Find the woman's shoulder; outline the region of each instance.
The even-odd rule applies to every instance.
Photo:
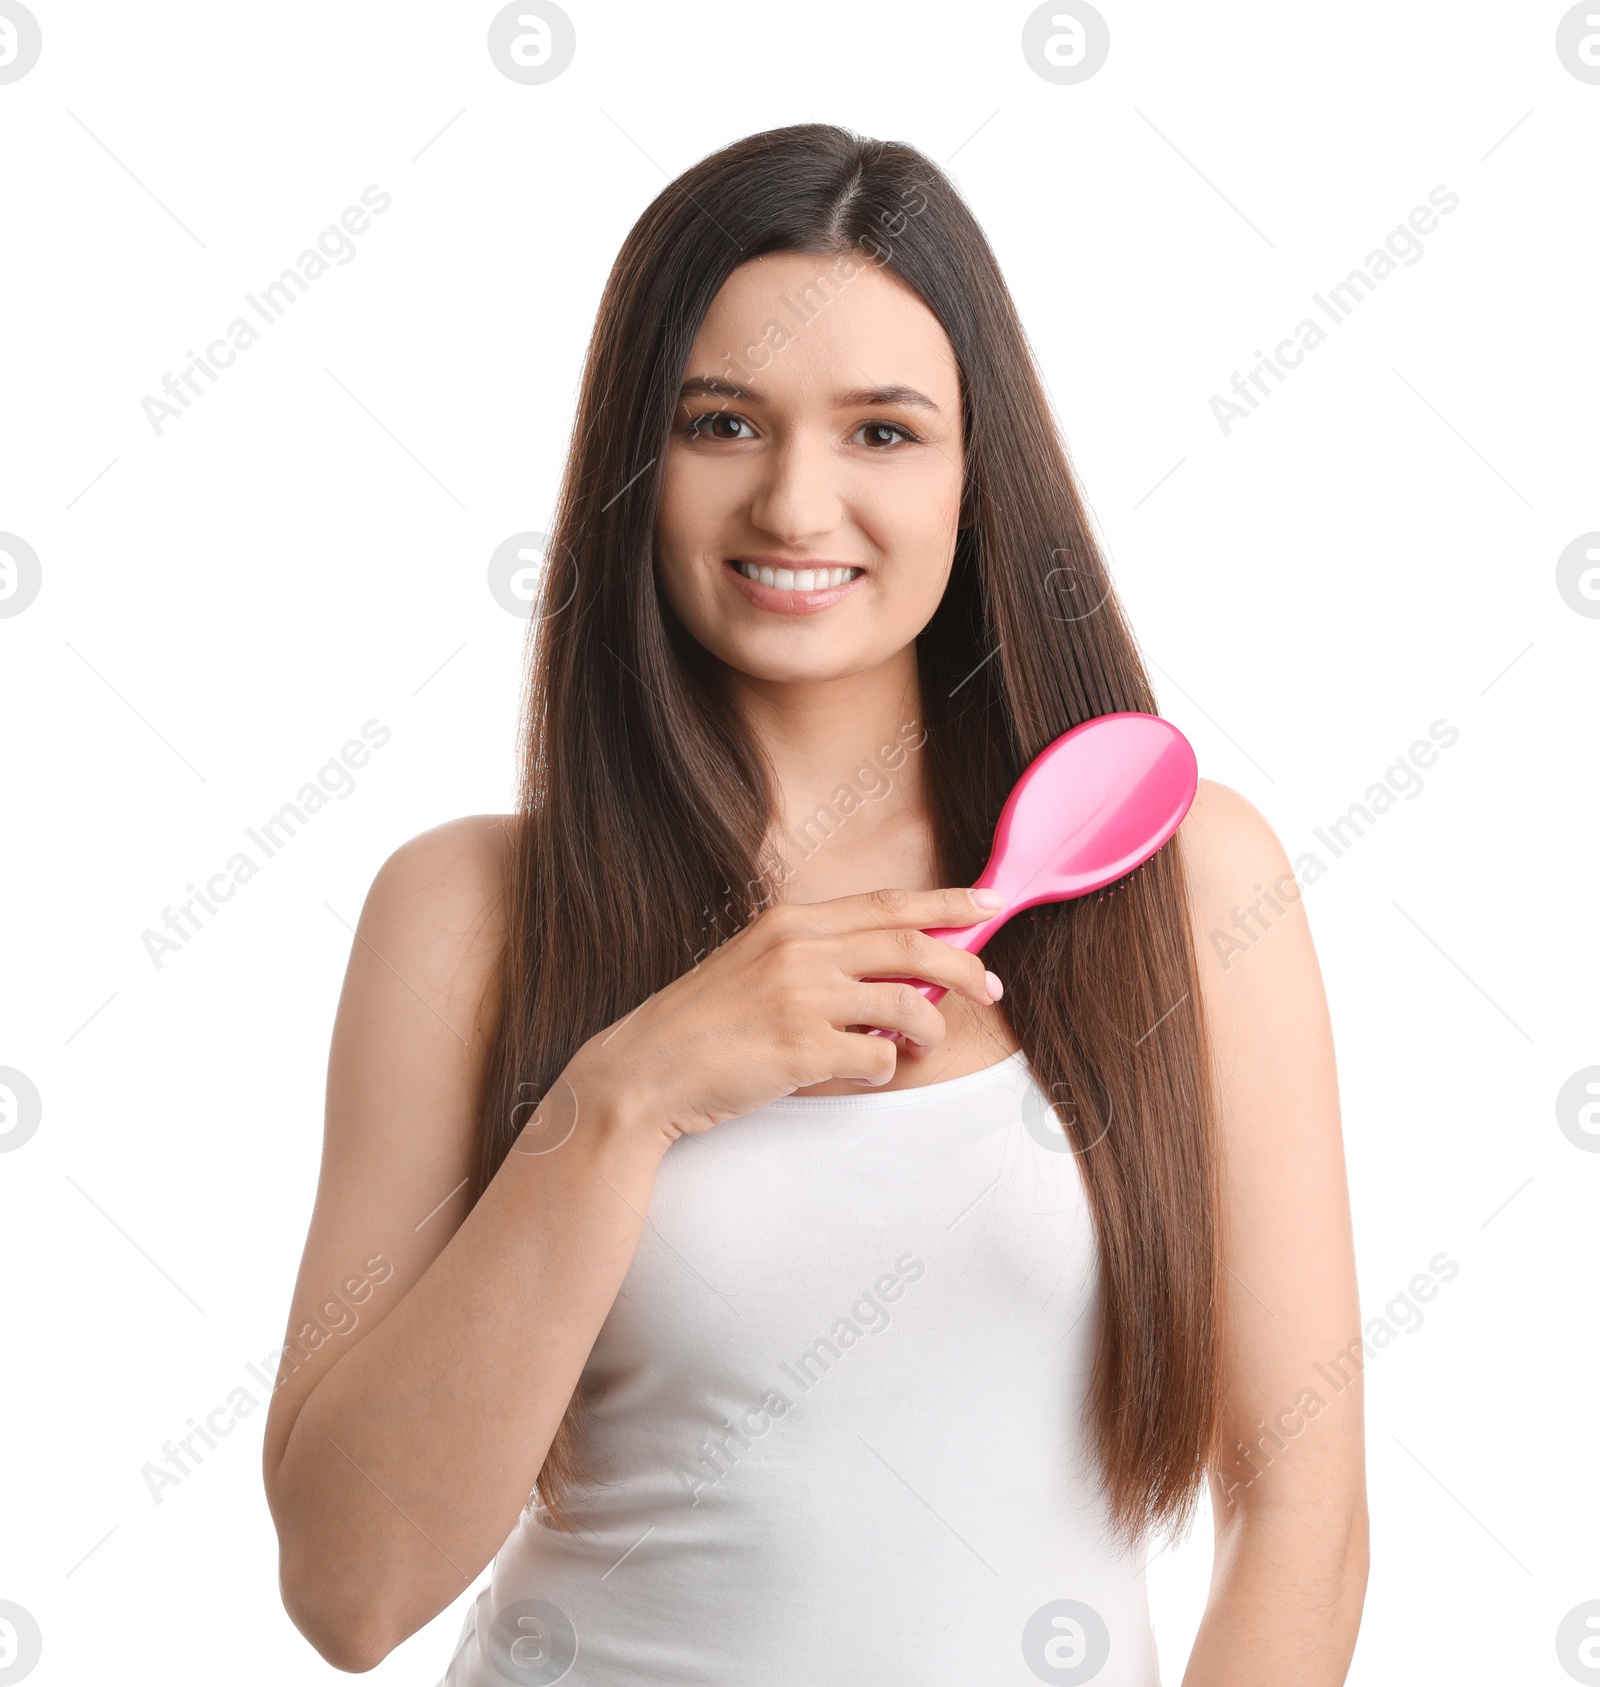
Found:
[[[1313,967],[1300,887],[1283,843],[1263,812],[1239,790],[1204,778],[1178,834],[1191,922],[1197,949],[1215,964],[1201,966],[1202,985],[1209,996],[1224,975],[1233,975],[1238,957],[1260,949],[1267,957],[1250,968],[1257,981],[1282,989]],[[1269,945],[1261,942],[1269,932],[1294,930],[1295,936]]]
[[[511,860],[517,815],[485,813],[465,816],[439,823],[395,847],[379,869],[379,878],[396,887],[414,892],[433,887],[434,896],[446,898],[484,894],[492,889],[503,893]]]
[[[1202,830],[1222,832],[1235,837],[1272,835],[1271,827],[1259,808],[1239,790],[1215,780],[1202,778],[1197,781],[1196,794],[1185,824],[1198,818]]]
[[[1202,779],[1196,798],[1178,833],[1202,998],[1219,1026],[1247,1020],[1258,1029],[1281,1023],[1285,1037],[1294,1023],[1323,1017],[1322,983],[1301,889],[1285,848],[1270,822],[1248,798],[1224,784]]]
[[[1236,902],[1247,890],[1254,898],[1286,874],[1293,881],[1287,853],[1274,828],[1256,805],[1234,788],[1213,780],[1201,779],[1190,809],[1177,834],[1184,857],[1191,898],[1195,902]],[[1299,895],[1291,883],[1286,889],[1291,896]]]
[[[507,907],[517,816],[507,814],[474,814],[442,822],[401,843],[383,862],[373,880],[361,915],[362,933],[370,935],[382,955],[386,945],[416,962],[432,961],[426,970],[438,977],[444,970],[438,962],[475,960],[486,981],[495,968],[508,922]]]

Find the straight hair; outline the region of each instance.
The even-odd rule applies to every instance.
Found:
[[[970,884],[984,866],[1001,806],[1024,767],[1051,740],[1088,718],[1119,710],[1155,712],[1151,685],[1096,543],[1015,306],[982,230],[948,178],[920,150],[813,123],[756,133],[701,160],[658,194],[624,240],[599,304],[529,637],[502,1004],[482,1110],[475,1185],[480,1195],[578,1047],[676,978],[779,895],[783,869],[764,849],[777,795],[765,756],[723,701],[717,664],[678,624],[655,583],[654,539],[665,451],[691,346],[717,293],[735,267],[768,252],[816,255],[819,277],[798,305],[813,315],[870,266],[888,270],[925,303],[944,328],[959,364],[966,459],[961,521],[946,593],[916,642],[927,789],[941,884]],[[1097,1335],[1085,1421],[1113,1534],[1130,1547],[1156,1526],[1185,1529],[1220,1433],[1219,1220],[1214,1096],[1181,858],[1172,842],[1109,894],[1041,908],[1002,927],[986,948],[1008,988],[998,1007],[1048,1099],[1084,1179],[1098,1245]],[[588,1477],[580,1381],[529,1496],[550,1526],[571,1529],[576,1492]],[[776,324],[729,362],[753,370],[782,349]]]

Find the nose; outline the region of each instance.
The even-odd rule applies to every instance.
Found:
[[[840,466],[821,437],[799,428],[778,443],[767,458],[764,473],[752,499],[750,515],[754,524],[784,545],[794,547],[837,530],[842,518],[843,504],[839,479]]]

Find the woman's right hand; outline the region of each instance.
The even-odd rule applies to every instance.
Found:
[[[913,985],[889,980],[912,977],[936,983],[986,1007],[1000,994],[979,958],[926,935],[925,929],[969,926],[992,915],[966,888],[919,891],[888,889],[813,903],[772,905],[685,973],[583,1045],[563,1073],[583,1109],[584,1095],[625,1099],[627,1111],[660,1131],[663,1147],[684,1133],[698,1133],[811,1085],[842,1077],[882,1085],[896,1073],[898,1043],[847,1026],[895,1029],[908,1042],[930,1049],[946,1035],[945,1016]]]

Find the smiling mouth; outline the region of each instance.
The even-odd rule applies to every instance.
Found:
[[[777,590],[805,593],[835,589],[859,577],[865,571],[857,567],[845,566],[793,569],[760,565],[738,559],[729,559],[730,565],[748,580]]]

